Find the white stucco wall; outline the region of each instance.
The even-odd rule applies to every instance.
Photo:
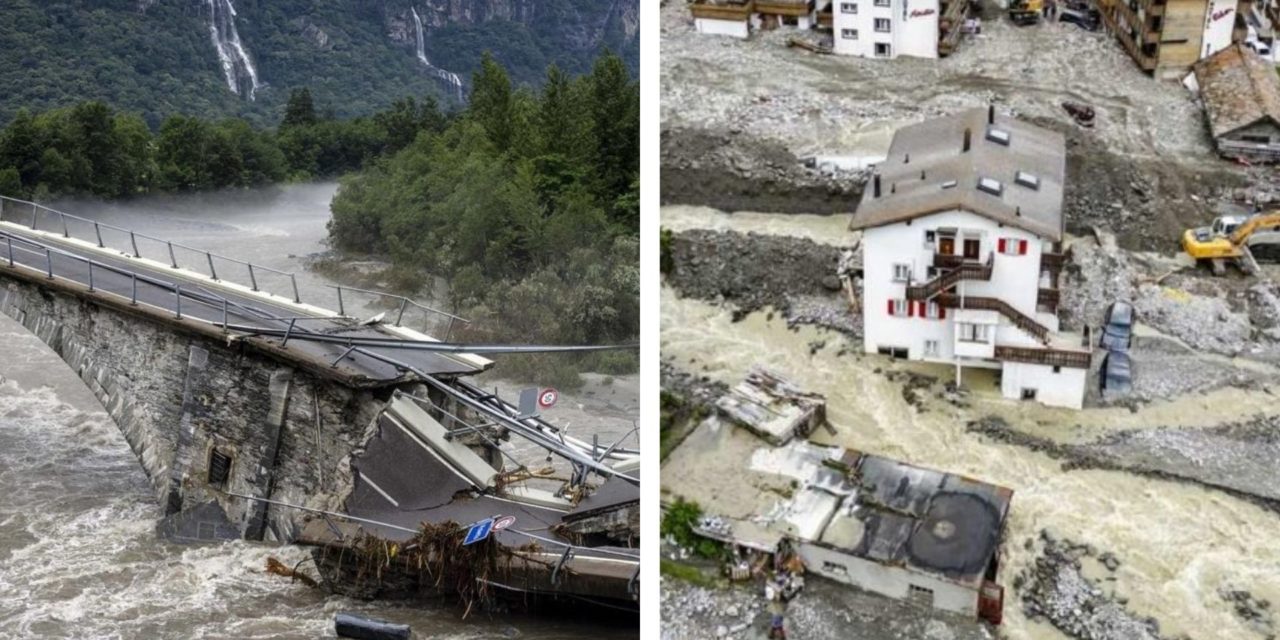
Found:
[[[1055,374],[1052,366],[1014,362],[1005,362],[1001,375],[1002,395],[1007,398],[1021,399],[1023,389],[1036,389],[1036,401],[1046,405],[1078,409],[1082,408],[1084,392],[1089,373],[1087,369],[1063,367]]]
[[[938,609],[977,617],[979,590],[951,582],[936,576],[921,573],[902,567],[892,567],[809,543],[801,543],[797,551],[805,563],[806,570],[834,580],[897,599],[908,599],[910,595],[909,586],[913,585],[933,590],[933,606]],[[845,571],[833,570],[828,564],[845,567]]]
[[[934,247],[925,243],[925,232],[949,227],[959,229],[956,252],[962,252],[964,237],[977,237],[980,243],[980,260],[984,261],[997,249],[999,238],[1028,241],[1025,255],[995,254],[991,281],[963,281],[957,288],[963,287],[963,295],[999,298],[1031,317],[1037,317],[1036,304],[1040,280],[1039,269],[1043,242],[1032,233],[1006,226],[1002,227],[989,219],[967,212],[955,211],[915,219],[910,224],[900,223],[867,229],[864,233],[864,347],[867,352],[874,353],[882,346],[908,348],[910,359],[924,359],[924,340],[941,340],[939,359],[950,360],[954,353],[954,323],[957,310],[949,309],[944,320],[915,317],[889,316],[887,309],[888,300],[905,298],[906,283],[894,281],[894,264],[903,263],[911,265],[913,282],[922,283],[928,280],[928,267],[933,263]],[[1037,347],[1039,342],[1000,316],[994,344]],[[1049,329],[1057,330],[1056,321]]]
[[[888,0],[887,6],[877,6],[875,0],[832,0],[834,52],[838,54],[866,57],[876,57],[876,43],[889,45],[889,55],[880,57],[894,58],[900,55],[930,58],[937,58],[939,0]],[[875,22],[877,18],[889,20],[889,32],[875,32]],[[856,30],[857,39],[848,37],[847,30]],[[856,7],[856,13],[848,13],[846,5]]]
[[[1201,58],[1207,57],[1231,45],[1234,27],[1236,20],[1237,0],[1209,0],[1206,9],[1202,49],[1200,53]]]
[[[703,18],[695,18],[695,25],[696,29],[700,34],[721,35],[725,35],[744,39],[750,36],[747,20],[726,20]]]

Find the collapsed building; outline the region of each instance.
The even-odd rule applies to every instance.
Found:
[[[969,9],[969,0],[695,0],[689,4],[697,32],[746,38],[755,30],[787,26],[803,30],[815,29],[831,38],[830,52],[860,57],[895,58],[901,55],[934,58],[951,54],[958,44]]]
[[[772,505],[743,517],[708,515],[693,530],[702,536],[766,555],[793,554],[801,559],[807,572],[882,595],[1000,623],[1004,589],[996,582],[1002,537],[1013,491],[955,474],[927,469],[851,449],[817,445],[798,436],[784,445],[757,448],[746,465],[751,471],[777,478],[776,485],[792,487],[784,496],[758,503]],[[721,407],[721,412],[744,430],[757,435],[762,428]],[[796,398],[794,414],[809,414],[816,397],[810,395]],[[710,502],[707,513],[715,514],[717,504]],[[765,414],[760,421],[771,422],[775,417]]]
[[[851,221],[851,229],[861,231],[864,345],[866,352],[954,366],[958,385],[965,366],[994,370],[1004,397],[1081,409],[1092,355],[1081,337],[1059,333],[1059,275],[1065,261],[1062,246],[1064,223],[1062,212],[1065,175],[1065,141],[1062,135],[1009,117],[998,116],[992,108],[975,109],[901,128],[894,134],[886,161],[878,165]]]
[[[1196,64],[1186,81],[1191,88],[1199,91],[1204,107],[1209,129],[1219,153],[1230,158],[1273,161],[1280,157],[1280,80],[1274,66],[1243,45],[1235,44]]]

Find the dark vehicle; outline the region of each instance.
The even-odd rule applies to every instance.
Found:
[[[1101,20],[1099,11],[1093,8],[1083,9],[1064,8],[1059,11],[1059,22],[1065,22],[1075,24],[1081,28],[1090,31],[1096,31],[1099,29]]]
[[[1132,391],[1132,366],[1128,353],[1112,351],[1104,359],[1099,372],[1099,387],[1104,397],[1113,397],[1127,394]]]
[[[1100,341],[1100,346],[1110,351],[1127,351],[1132,343],[1132,335],[1134,319],[1134,310],[1131,304],[1124,302],[1115,302],[1108,309]]]

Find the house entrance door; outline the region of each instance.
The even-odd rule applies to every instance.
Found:
[[[980,244],[978,239],[965,239],[963,244],[964,258],[967,260],[979,260],[979,250]]]
[[[955,255],[955,238],[951,236],[939,236],[939,248],[938,252],[943,255]]]

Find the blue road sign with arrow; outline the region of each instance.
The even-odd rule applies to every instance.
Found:
[[[464,546],[482,541],[489,537],[493,527],[494,521],[492,517],[479,521],[471,525],[463,542]]]

